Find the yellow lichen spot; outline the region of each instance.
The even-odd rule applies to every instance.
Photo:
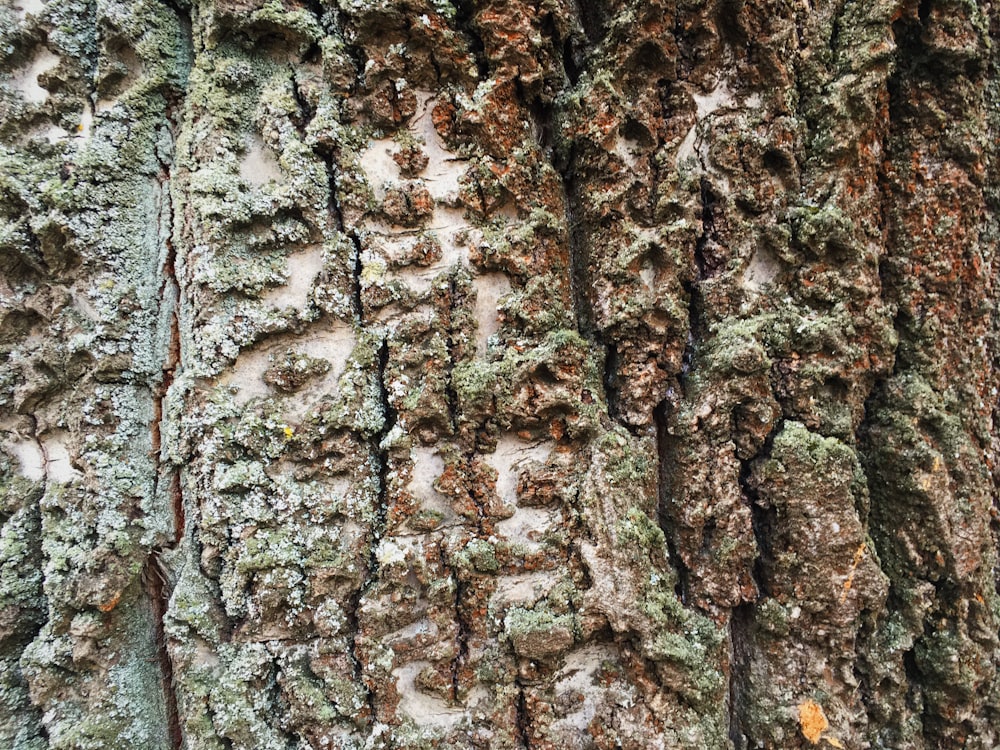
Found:
[[[813,700],[807,700],[798,706],[800,727],[802,733],[809,742],[816,745],[820,740],[823,732],[829,727],[829,723],[821,706]]]
[[[371,285],[377,283],[385,276],[388,269],[384,262],[376,261],[370,261],[363,264],[362,270],[360,276],[361,281]]]
[[[844,746],[840,741],[835,738],[831,737],[824,737],[825,741],[830,745],[835,748],[839,750],[843,750]]]
[[[294,434],[294,429],[286,424],[283,428],[283,433],[286,440],[291,440]]]

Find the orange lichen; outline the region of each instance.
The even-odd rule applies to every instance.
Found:
[[[855,552],[847,578],[844,583],[842,595],[840,601],[841,605],[845,602],[849,592],[852,587],[854,578],[858,567],[864,555],[866,544],[862,543]]]
[[[813,700],[807,700],[798,706],[800,727],[803,735],[810,743],[817,744],[820,740],[823,732],[829,727],[829,723],[821,706]]]
[[[97,605],[97,608],[102,612],[106,613],[111,611],[119,604],[121,597],[121,593],[116,593],[107,602]]]

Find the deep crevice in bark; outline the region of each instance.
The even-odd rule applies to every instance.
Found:
[[[453,320],[456,307],[456,297],[458,289],[456,278],[453,273],[449,280],[449,295],[448,318],[445,346],[448,357],[445,366],[445,391],[449,422],[453,435],[458,433],[458,407],[459,401],[457,392],[454,385],[454,371],[456,363],[455,356],[455,329]]]
[[[755,625],[754,603],[743,603],[732,611],[729,624],[730,663],[728,676],[729,688],[727,696],[729,724],[728,735],[736,750],[745,750],[747,746],[747,737],[744,731],[742,711],[747,704],[747,695],[750,688],[750,662],[752,654],[752,636]]]
[[[151,449],[154,465],[153,498],[165,500],[173,529],[169,538],[148,553],[140,579],[150,600],[153,634],[161,680],[170,746],[175,750],[183,746],[184,740],[174,681],[174,667],[166,642],[164,624],[174,580],[161,555],[182,545],[186,532],[186,511],[179,468],[165,461],[162,433],[166,400],[177,375],[183,366],[182,356],[181,317],[184,289],[177,272],[178,254],[175,245],[174,206],[172,198],[172,163],[160,158],[158,228],[162,240],[158,302],[159,323],[166,326],[165,348],[159,376],[152,386],[153,412],[151,431]],[[188,66],[182,80],[165,92],[166,132],[172,144],[176,144],[180,124],[176,114],[187,83]],[[189,63],[193,48],[193,29],[190,11],[170,0],[165,5],[174,13],[182,39],[183,53]]]
[[[166,496],[169,503],[174,527],[173,544],[179,544],[185,534],[185,511],[178,468],[164,463],[161,428],[164,417],[164,405],[170,388],[181,365],[180,305],[181,301],[181,290],[177,278],[175,266],[177,259],[172,237],[171,205],[169,199],[170,173],[169,165],[162,165],[161,194],[168,200],[160,220],[168,224],[164,229],[166,254],[161,270],[160,309],[168,311],[169,317],[166,348],[159,381],[153,389],[153,417],[151,427],[151,449],[156,465],[153,496],[158,497],[164,480],[168,485]]]
[[[607,8],[602,7],[602,0],[573,0],[576,8],[576,15],[589,42],[593,47],[601,43],[607,32],[607,26],[610,20]]]
[[[453,0],[452,4],[455,9],[455,27],[468,41],[470,51],[476,63],[479,80],[486,80],[489,75],[489,61],[486,55],[484,42],[476,26],[476,3],[472,0]]]
[[[668,495],[671,484],[669,480],[669,467],[673,459],[673,444],[676,440],[669,432],[668,402],[664,400],[654,410],[654,423],[656,431],[658,469],[657,474],[658,480],[657,489],[658,493],[657,522],[664,535],[669,563],[678,575],[675,593],[682,604],[686,604],[688,600],[690,571],[680,555],[673,537],[672,523],[668,509],[672,500]]]
[[[515,735],[523,750],[531,750],[531,730],[532,724],[524,688],[519,679],[515,681],[519,691],[518,692],[516,706],[516,714]]]
[[[457,706],[459,702],[460,690],[460,667],[466,660],[468,656],[468,639],[471,632],[471,627],[463,610],[463,598],[465,591],[465,586],[452,569],[452,577],[455,588],[455,617],[457,625],[456,640],[456,646],[457,652],[451,664],[452,700]]]
[[[581,216],[581,200],[577,183],[576,168],[577,151],[576,146],[571,146],[563,164],[553,163],[561,177],[564,190],[564,204],[566,208],[567,239],[570,265],[569,270],[572,299],[578,332],[586,338],[596,340],[593,307],[588,293],[590,276],[589,267],[589,252],[587,227]]]
[[[155,549],[148,556],[142,576],[149,599],[152,613],[153,637],[156,648],[167,723],[167,732],[172,750],[180,750],[183,746],[183,735],[174,684],[174,672],[172,660],[167,649],[164,622],[170,595],[170,579],[160,559],[161,550]]]
[[[767,569],[774,557],[773,540],[775,530],[778,526],[776,510],[761,503],[758,489],[753,479],[753,471],[755,466],[770,457],[775,438],[783,430],[785,419],[778,419],[760,450],[752,459],[740,460],[740,470],[738,479],[742,496],[747,503],[751,514],[751,525],[758,552],[753,564],[752,574],[754,582],[758,590],[758,600],[768,595],[767,578]]]
[[[576,171],[577,147],[573,144],[563,158],[564,164],[557,158],[553,160],[553,167],[560,176],[564,192],[569,260],[569,277],[571,294],[578,333],[591,343],[593,350],[605,352],[602,383],[609,418],[635,434],[637,428],[621,419],[617,399],[617,375],[618,351],[613,343],[607,343],[603,334],[597,323],[590,292],[592,281],[590,266],[589,232],[583,218],[582,199]]]

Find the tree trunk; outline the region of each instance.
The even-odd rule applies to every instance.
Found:
[[[249,750],[420,748],[994,748],[1000,745],[997,564],[997,247],[1000,10],[965,0],[678,0],[9,0],[0,19],[0,747]]]

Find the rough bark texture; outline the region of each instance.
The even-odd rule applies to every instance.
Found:
[[[996,748],[1000,743],[997,565],[997,246],[1000,9],[963,0],[136,0],[10,0],[0,13],[0,748],[252,750],[416,748]]]

